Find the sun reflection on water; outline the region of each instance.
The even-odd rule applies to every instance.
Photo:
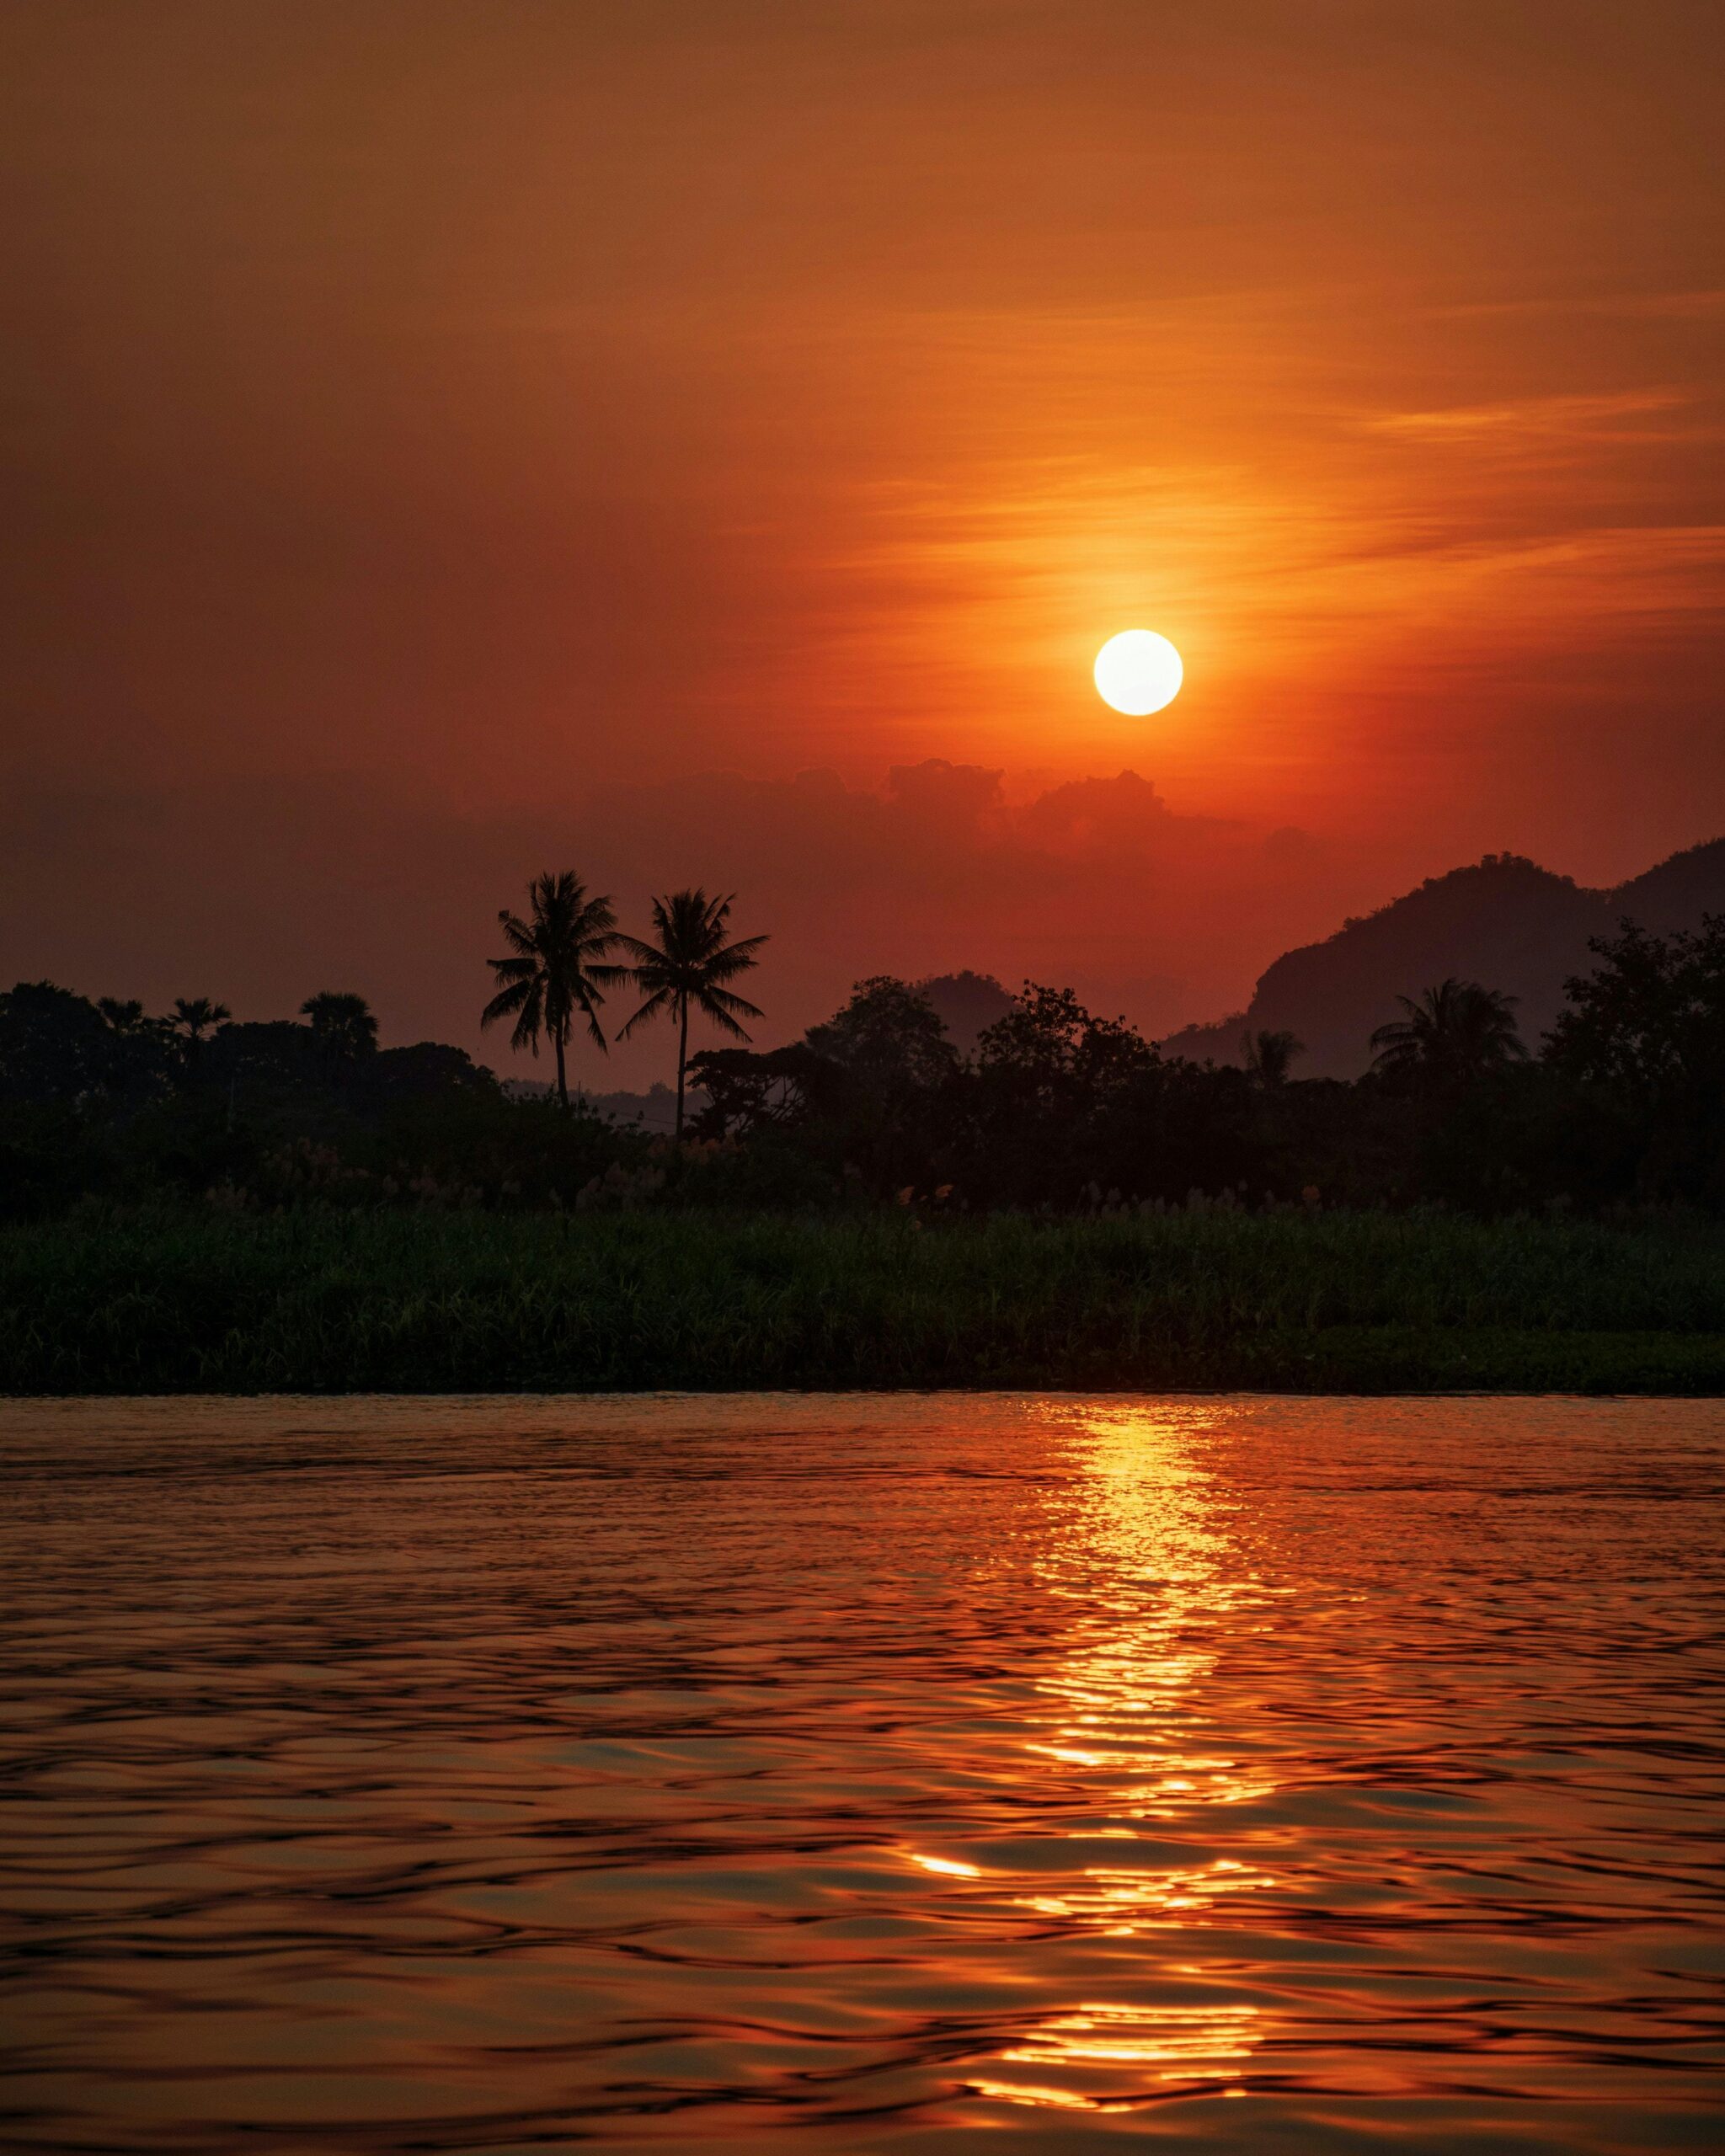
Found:
[[[1067,1660],[1042,1687],[1053,1705],[1049,1737],[1032,1748],[1059,1763],[1107,1774],[1114,1801],[1126,1817],[1151,1818],[1189,1804],[1226,1804],[1261,1798],[1274,1791],[1274,1779],[1199,1736],[1209,1726],[1198,1694],[1230,1632],[1260,1618],[1272,1596],[1242,1564],[1236,1544],[1218,1517],[1215,1489],[1198,1454],[1215,1415],[1204,1407],[1157,1412],[1126,1408],[1088,1411],[1078,1425],[1085,1451],[1084,1509],[1053,1549],[1047,1572],[1051,1591],[1090,1604]],[[1112,1569],[1117,1589],[1098,1610],[1087,1587],[1099,1563]]]
[[[1017,1905],[1041,1914],[1075,1919],[1106,1929],[1110,1936],[1132,1936],[1142,1927],[1164,1917],[1188,1921],[1194,1913],[1209,1910],[1223,1895],[1275,1886],[1275,1877],[1229,1860],[1215,1860],[1207,1866],[1147,1872],[1094,1865],[1084,1866],[1081,1877],[1058,1893],[1022,1897]]]
[[[1248,2055],[1258,2031],[1259,2009],[1247,2004],[1167,2006],[1151,2011],[1129,2006],[1088,2003],[1075,2011],[1050,2018],[1023,2047],[999,2054],[1005,2061],[1039,2066],[1099,2062],[1177,2068],[1163,2079],[1187,2079],[1195,2068],[1220,2072]]]
[[[915,1863],[1076,1935],[1144,1943],[1129,1970],[1133,1987],[1167,1993],[1164,2000],[1081,2002],[1046,2017],[990,2057],[991,2065],[1040,2070],[1039,2079],[968,2078],[973,2094],[1017,2105],[1090,2110],[1123,2110],[1188,2089],[1238,2096],[1246,2062],[1267,2034],[1264,2009],[1235,1999],[1194,1999],[1194,1991],[1228,1980],[1187,1959],[1174,1963],[1156,1955],[1156,1935],[1180,1931],[1182,1955],[1192,1952],[1190,1933],[1231,1897],[1266,1892],[1279,1883],[1250,1838],[1240,1837],[1237,1854],[1167,1862],[1167,1844],[1186,1834],[1206,1844],[1230,1831],[1220,1819],[1202,1830],[1208,1812],[1266,1798],[1278,1785],[1267,1768],[1220,1743],[1204,1706],[1204,1688],[1232,1636],[1263,1626],[1275,1593],[1252,1574],[1228,1527],[1201,1452],[1215,1415],[1197,1406],[1157,1412],[1123,1407],[1087,1411],[1070,1423],[1083,1468],[1078,1509],[1059,1523],[1039,1566],[1049,1593],[1073,1605],[1072,1642],[1064,1660],[1039,1681],[1041,1730],[1023,1747],[1038,1776],[1061,1774],[1075,1812],[1066,1833],[1074,1858],[1049,1879],[954,1860],[916,1854]],[[1097,1862],[1081,1852],[1100,1839],[1120,1844],[1119,1859]],[[1098,1601],[1097,1572],[1114,1584]],[[1147,1842],[1143,1864],[1128,1852]]]
[[[1182,2093],[1245,2095],[1239,2079],[1263,2033],[1264,2014],[1252,2004],[1135,2005],[1087,2002],[1073,2009],[1049,2017],[1017,2044],[993,2055],[1001,2065],[1066,2075],[1071,2083],[1001,2079],[981,2073],[969,2084],[977,2095],[1018,2105],[1091,2110],[1125,2110]]]

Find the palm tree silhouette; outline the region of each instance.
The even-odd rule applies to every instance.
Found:
[[[99,998],[98,1006],[103,1017],[115,1033],[128,1036],[139,1036],[147,1033],[158,1022],[147,1019],[142,1001],[135,999],[126,1001],[107,996]]]
[[[1305,1052],[1305,1045],[1290,1029],[1250,1031],[1242,1041],[1246,1070],[1255,1081],[1268,1091],[1287,1082],[1294,1059]]]
[[[195,1057],[201,1050],[205,1035],[231,1017],[229,1007],[205,996],[194,999],[176,998],[168,1024],[174,1033],[182,1041],[187,1057]]]
[[[623,936],[620,940],[634,961],[628,969],[647,999],[621,1030],[619,1039],[665,1011],[675,1017],[679,1025],[676,1120],[676,1137],[680,1141],[683,1127],[689,1016],[693,1004],[726,1033],[745,1041],[750,1038],[739,1017],[764,1016],[757,1006],[729,991],[724,985],[756,964],[755,953],[769,938],[766,934],[730,942],[724,929],[732,901],[730,897],[712,897],[697,887],[651,901],[656,942]]]
[[[569,1105],[566,1067],[566,1048],[577,1014],[585,1017],[590,1036],[603,1053],[608,1045],[597,1015],[606,989],[628,979],[629,969],[602,962],[620,941],[610,898],[589,895],[584,883],[573,872],[544,873],[529,883],[530,921],[503,908],[498,917],[512,955],[488,961],[500,985],[482,1013],[482,1027],[513,1017],[512,1047],[527,1047],[537,1058],[541,1034],[549,1035],[555,1054],[558,1097],[565,1111]]]
[[[307,998],[299,1008],[319,1047],[333,1066],[353,1064],[377,1049],[378,1023],[364,996],[347,992],[323,991]]]
[[[1515,998],[1451,976],[1416,999],[1397,998],[1407,1017],[1376,1028],[1371,1036],[1375,1070],[1389,1075],[1464,1085],[1528,1055],[1514,1017]]]

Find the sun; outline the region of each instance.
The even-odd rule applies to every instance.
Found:
[[[1184,670],[1179,653],[1168,639],[1152,631],[1132,629],[1114,635],[1098,652],[1094,666],[1095,684],[1102,699],[1118,712],[1135,717],[1149,715],[1167,707],[1180,691]]]

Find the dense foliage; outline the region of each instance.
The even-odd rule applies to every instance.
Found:
[[[1725,1333],[1719,1329],[1725,1228],[1698,1220],[1624,1228],[1570,1220],[1483,1221],[1431,1213],[1177,1213],[1099,1219],[1001,1214],[929,1219],[895,1209],[824,1216],[752,1211],[618,1212],[594,1216],[310,1209],[219,1213],[190,1203],[126,1209],[88,1203],[56,1220],[0,1228],[0,1392],[571,1390],[976,1385],[1383,1391],[1445,1388],[1714,1393],[1725,1391]]]
[[[733,1046],[693,1056],[690,1139],[681,1145],[552,1100],[517,1100],[459,1049],[435,1043],[384,1049],[362,999],[329,993],[308,999],[298,1020],[238,1024],[206,998],[152,1018],[136,1003],[93,1002],[45,982],[0,994],[0,1218],[50,1217],[83,1199],[147,1203],[188,1198],[227,1209],[438,1207],[532,1209],[904,1207],[921,1217],[1000,1209],[1075,1212],[1440,1206],[1489,1214],[1679,1204],[1725,1210],[1725,919],[1657,937],[1632,927],[1594,944],[1594,970],[1568,983],[1568,1005],[1536,1052],[1519,1037],[1508,998],[1453,979],[1408,995],[1402,1018],[1379,1030],[1375,1067],[1359,1082],[1300,1079],[1298,1042],[1269,1031],[1243,1043],[1243,1068],[1167,1057],[1123,1021],[1091,1014],[1069,990],[1029,985],[964,1055],[925,995],[887,976],[861,982],[845,1008],[794,1045],[765,1053]],[[557,1034],[590,1008],[557,939],[521,923],[522,949],[492,1009],[520,1022],[537,992],[541,1023]],[[606,922],[586,922],[590,943],[617,942]]]

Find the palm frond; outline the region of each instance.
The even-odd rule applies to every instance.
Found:
[[[713,954],[704,963],[710,977],[722,980],[729,979],[756,965],[756,951],[771,938],[761,935],[726,947]]]
[[[511,1045],[517,1049],[526,1046],[537,1059],[540,1036],[546,1028],[546,1015],[540,985],[535,981],[526,985],[527,992],[520,1007],[517,1021],[511,1035]]]
[[[698,992],[697,999],[704,1008],[715,1014],[721,1010],[730,1014],[761,1019],[765,1017],[764,1011],[750,1001],[724,989],[714,986]]]
[[[573,984],[571,1000],[574,1006],[579,1008],[585,1018],[589,1036],[603,1053],[608,1053],[609,1043],[599,1022],[598,1010],[604,1000],[603,995],[582,983]]]
[[[518,980],[502,989],[488,1002],[481,1014],[481,1026],[486,1028],[519,1011],[534,995],[534,982],[530,979]]]
[[[668,987],[661,987],[650,995],[622,1028],[616,1038],[620,1040],[628,1038],[637,1027],[657,1016],[672,1000],[672,990]]]
[[[723,1032],[742,1040],[749,1040],[751,1037],[738,1021],[716,1002],[703,996],[699,999],[700,1006],[707,1017]]]
[[[535,931],[507,908],[499,910],[498,919],[505,939],[518,955],[532,958],[537,950]]]

